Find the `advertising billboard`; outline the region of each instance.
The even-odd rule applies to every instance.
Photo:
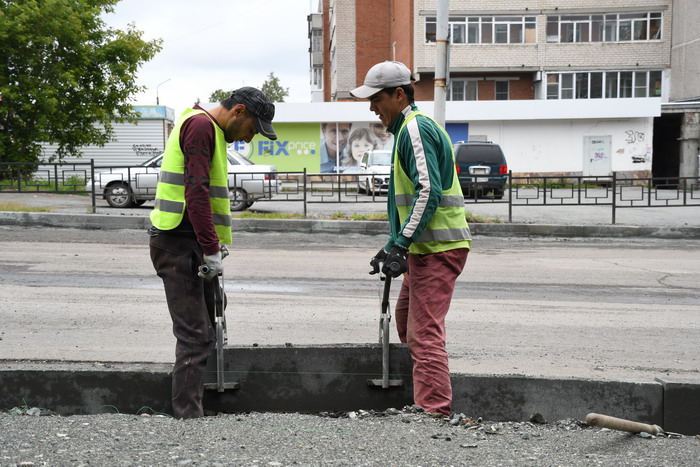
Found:
[[[393,145],[393,137],[380,122],[359,122],[347,123],[329,122],[325,123],[285,123],[273,124],[278,138],[275,142],[257,134],[251,143],[236,142],[229,146],[258,164],[272,164],[281,172],[301,171],[305,168],[308,173],[339,173],[359,171],[359,161],[365,152],[375,149],[391,149]]]

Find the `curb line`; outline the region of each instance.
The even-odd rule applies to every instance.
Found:
[[[700,239],[700,227],[652,227],[609,225],[574,225],[474,223],[469,225],[473,234],[487,236],[522,237],[554,237],[569,238],[580,237],[625,238],[694,239]],[[96,229],[121,229],[144,230],[151,226],[148,216],[118,216],[95,214],[42,213],[36,212],[0,212],[0,225],[19,226],[43,226],[61,228]],[[233,217],[232,224],[234,231],[259,232],[284,232],[354,234],[376,235],[389,234],[387,221],[358,221],[307,219],[241,219]]]

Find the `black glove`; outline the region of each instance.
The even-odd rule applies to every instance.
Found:
[[[382,248],[370,261],[370,265],[373,269],[368,274],[376,274],[380,272],[380,263],[385,263],[387,255],[387,251]]]
[[[394,278],[395,278],[408,271],[407,256],[408,252],[405,248],[395,244],[391,249],[387,255],[382,270],[383,273]]]

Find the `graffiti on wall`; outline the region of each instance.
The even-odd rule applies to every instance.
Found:
[[[626,138],[625,139],[627,146],[624,151],[630,157],[633,164],[643,164],[648,162],[651,160],[652,148],[645,144],[645,133],[633,130],[629,130],[625,131]]]
[[[164,149],[156,147],[151,144],[133,144],[132,149],[138,158],[142,158],[149,159],[158,155],[162,153]]]
[[[639,132],[632,130],[628,130],[624,133],[627,135],[626,142],[629,144],[633,144],[637,142],[643,142],[645,138],[645,134],[643,132]]]

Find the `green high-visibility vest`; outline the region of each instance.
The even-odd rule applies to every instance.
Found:
[[[450,188],[443,191],[440,204],[418,239],[414,239],[409,248],[409,253],[418,254],[436,253],[459,248],[470,248],[471,236],[465,216],[464,200],[456,170],[453,170],[453,179]],[[408,218],[416,194],[414,183],[401,167],[398,152],[398,145],[395,145],[393,169],[394,173],[394,198],[397,211],[402,222]],[[406,118],[396,136],[397,141],[408,123],[418,115],[429,117],[421,111],[413,111]],[[434,123],[442,131],[449,141],[449,137],[440,124]],[[454,154],[452,154],[452,165],[454,168]]]
[[[180,143],[180,131],[183,124],[186,120],[198,114],[204,114],[211,119],[203,110],[188,109],[179,118],[168,139],[161,167],[156,190],[155,206],[150,215],[151,223],[160,230],[172,230],[180,224],[183,218],[185,210],[184,155]],[[229,245],[232,241],[230,201],[229,196],[228,179],[227,147],[223,131],[212,119],[212,124],[215,131],[215,146],[209,173],[209,196],[214,226],[220,243]]]

